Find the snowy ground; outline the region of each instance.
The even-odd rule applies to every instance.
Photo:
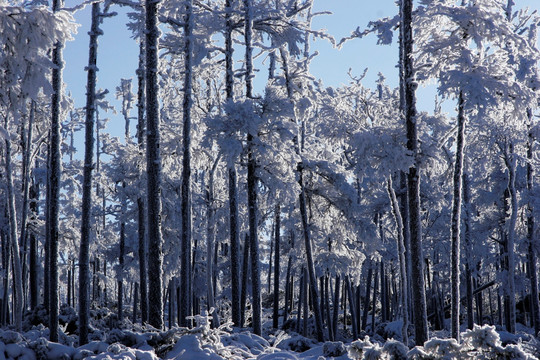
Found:
[[[263,337],[224,325],[217,329],[210,329],[208,318],[199,316],[194,319],[197,324],[193,329],[175,328],[162,332],[154,331],[131,324],[132,330],[104,330],[94,329],[90,343],[80,347],[73,346],[77,343],[77,335],[67,335],[62,331],[60,338],[62,343],[52,343],[47,340],[49,331],[42,325],[35,325],[22,334],[9,330],[0,330],[0,360],[7,359],[31,360],[36,359],[128,359],[153,360],[158,359],[191,360],[237,360],[252,359],[263,360],[382,359],[540,359],[540,341],[522,331],[519,336],[496,330],[490,326],[479,327],[463,332],[461,345],[452,339],[441,339],[446,333],[434,333],[433,338],[423,346],[410,349],[400,342],[392,339],[384,341],[380,336],[371,338],[367,337],[350,343],[336,342],[318,343],[293,332],[287,333],[280,331],[267,334]],[[387,324],[388,332],[399,327],[399,323]],[[66,321],[65,330],[70,322]]]

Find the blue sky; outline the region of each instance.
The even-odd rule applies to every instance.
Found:
[[[311,44],[312,51],[316,51],[320,54],[312,61],[310,69],[314,76],[323,80],[326,86],[338,86],[349,81],[347,73],[350,68],[354,75],[359,75],[368,67],[368,71],[364,84],[368,86],[374,85],[378,73],[382,72],[391,86],[397,86],[397,72],[396,65],[398,57],[396,45],[388,46],[377,45],[375,36],[371,35],[365,38],[348,41],[340,50],[333,48],[328,41],[318,39]],[[111,92],[107,99],[120,111],[120,103],[115,101],[114,96],[115,89],[120,83],[120,78],[134,78],[138,59],[138,46],[125,26],[127,9],[117,7],[111,10],[119,12],[119,16],[106,19],[101,27],[105,34],[99,38],[98,63],[98,88],[107,89]],[[314,12],[329,11],[334,14],[317,16],[313,21],[313,28],[324,29],[338,41],[349,34],[358,27],[365,28],[370,21],[383,17],[393,17],[398,10],[394,0],[317,0],[314,6]],[[67,91],[71,92],[75,100],[75,107],[83,107],[85,103],[85,93],[86,73],[84,69],[88,60],[88,32],[90,24],[90,7],[76,14],[76,19],[81,25],[74,41],[66,44],[64,55],[65,60],[64,79],[67,85]],[[436,92],[433,89],[419,89],[419,109],[432,111]],[[516,8],[528,7],[532,9],[540,9],[540,0],[515,0]],[[121,129],[123,123],[121,115],[111,116],[110,127]],[[66,6],[73,6],[79,2],[78,0],[66,0]],[[260,72],[263,77],[265,72]],[[117,134],[122,134],[121,130]]]

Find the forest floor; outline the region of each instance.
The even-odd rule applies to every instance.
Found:
[[[92,330],[89,344],[77,347],[77,337],[73,332],[76,328],[76,314],[74,308],[63,306],[60,318],[61,325],[60,343],[48,342],[49,330],[41,323],[46,317],[42,308],[26,315],[24,326],[26,331],[19,333],[7,328],[0,330],[0,360],[7,359],[29,360],[36,359],[131,359],[148,360],[165,359],[188,360],[237,360],[252,359],[263,360],[382,359],[536,359],[540,359],[540,341],[531,334],[531,330],[521,326],[515,336],[492,326],[477,326],[472,330],[463,330],[461,344],[450,338],[447,331],[433,332],[430,340],[421,347],[408,347],[400,342],[400,322],[388,323],[377,327],[377,333],[370,337],[363,333],[357,341],[346,341],[344,336],[351,336],[341,328],[341,341],[321,343],[292,331],[276,331],[271,328],[270,314],[265,318],[263,336],[258,336],[244,329],[232,328],[229,323],[216,328],[210,328],[210,317],[194,316],[195,325],[192,329],[175,327],[165,331],[160,331],[124,320],[119,324],[116,314],[105,308],[92,311]],[[308,334],[315,334],[312,322],[308,327]]]

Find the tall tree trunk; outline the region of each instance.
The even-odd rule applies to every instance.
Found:
[[[123,299],[124,291],[123,287],[124,269],[125,240],[125,221],[122,219],[120,226],[120,233],[119,256],[119,272],[117,281],[118,287],[118,317],[119,321],[123,321]],[[125,216],[125,211],[124,209],[122,216]],[[125,189],[125,182],[123,182],[123,186]],[[125,210],[125,203],[123,207]]]
[[[373,274],[373,271],[371,263],[369,265],[366,284],[366,288],[363,311],[362,322],[362,330],[366,330],[368,314],[369,305],[370,301],[371,283]]]
[[[262,310],[261,301],[261,292],[259,258],[259,241],[257,232],[257,191],[256,186],[257,182],[256,171],[256,161],[254,153],[254,138],[252,133],[248,133],[247,137],[248,149],[248,172],[247,177],[248,199],[248,211],[249,223],[251,267],[252,287],[253,332],[260,336],[262,332],[261,315]],[[253,98],[252,87],[253,66],[252,61],[252,24],[253,26],[251,0],[244,0],[245,14],[245,27],[244,31],[246,52],[245,55],[246,73],[245,77],[246,81],[246,96],[248,99]]]
[[[229,217],[231,251],[230,255],[231,271],[232,313],[232,320],[235,326],[241,326],[240,305],[239,258],[239,241],[238,206],[236,180],[236,172],[234,163],[228,165]],[[233,38],[233,21],[231,17],[232,9],[232,4],[231,0],[225,0],[225,7],[226,30],[225,39],[225,56],[226,76],[225,80],[226,94],[227,101],[232,101],[234,97],[234,82],[233,59],[233,48],[232,44]]]
[[[250,251],[249,252],[250,245],[249,236],[250,235],[246,234],[244,240],[243,262],[242,265],[242,276],[240,304],[240,315],[241,317],[240,322],[240,326],[244,328],[245,322],[245,311],[248,292],[247,290],[248,282],[249,261],[249,257]]]
[[[345,280],[345,286],[346,286],[349,299],[349,303],[351,318],[351,322],[353,338],[356,339],[358,338],[357,318],[357,314],[356,313],[357,309],[355,307],[354,292],[349,278],[346,275]]]
[[[461,217],[462,189],[463,167],[465,132],[464,133],[465,125],[464,102],[463,93],[460,91],[459,98],[457,123],[457,136],[456,155],[453,179],[453,197],[452,208],[451,231],[451,335],[458,343],[460,340],[460,239]]]
[[[213,258],[212,254],[214,250],[215,235],[214,202],[214,174],[219,160],[219,156],[215,160],[212,168],[209,173],[209,180],[206,193],[207,213],[207,269],[206,273],[207,289],[207,304],[209,313],[213,307],[214,311],[211,313],[212,317],[212,327],[219,327],[219,321],[217,309],[215,309],[214,290],[212,278],[214,274],[213,267]]]
[[[529,278],[531,289],[532,313],[532,323],[537,335],[540,331],[540,313],[539,296],[537,272],[537,255],[535,249],[534,229],[535,230],[533,197],[534,181],[534,171],[532,163],[533,159],[533,148],[535,139],[532,130],[531,130],[533,117],[531,109],[528,109],[529,129],[527,147],[527,157],[528,161],[527,166],[527,189],[529,192],[529,196],[527,204],[527,228],[528,250],[529,274]]]
[[[278,202],[275,207],[275,242],[274,251],[275,249],[274,258],[274,283],[273,306],[273,326],[276,330],[278,328],[279,306],[279,289],[280,267],[280,230],[281,222],[280,224],[281,213],[280,206]]]
[[[413,298],[413,309],[416,345],[423,345],[428,339],[428,333],[423,262],[422,236],[420,206],[420,174],[418,152],[417,114],[415,93],[417,86],[413,63],[413,45],[412,16],[413,0],[402,0],[401,13],[403,33],[403,48],[402,61],[404,81],[405,113],[407,140],[407,149],[413,154],[414,165],[409,168],[408,179],[409,219],[412,269],[411,283]]]
[[[54,66],[52,72],[52,83],[53,91],[51,107],[51,134],[50,145],[51,149],[49,182],[50,180],[49,227],[49,280],[49,294],[47,294],[49,301],[49,325],[50,333],[49,340],[52,342],[58,342],[58,265],[59,209],[59,198],[61,179],[61,120],[60,118],[62,98],[62,70],[63,66],[62,53],[63,43],[57,42],[53,49],[52,57]],[[63,5],[63,0],[53,0],[52,11],[57,12]]]
[[[300,187],[299,202],[304,240],[306,253],[307,263],[311,293],[314,302],[313,307],[315,318],[317,335],[318,341],[323,341],[324,336],[323,331],[322,318],[320,309],[319,298],[317,287],[317,282],[313,260],[312,248],[311,243],[307,213],[305,190],[303,179],[303,165],[301,161],[297,166],[297,171],[299,175],[298,180]],[[288,60],[284,49],[281,47],[281,55],[283,63],[283,67],[286,80],[286,85],[288,97],[293,102],[293,86],[288,67]],[[294,141],[297,154],[301,157],[301,148],[298,140],[298,136],[294,136]]]
[[[162,274],[162,263],[163,259],[162,248],[161,215],[161,176],[160,131],[158,73],[158,44],[159,30],[157,24],[158,1],[150,0],[145,0],[146,12],[146,108],[147,130],[147,218],[148,240],[148,276],[149,324],[158,329],[163,329]]]
[[[17,217],[15,203],[15,196],[13,186],[13,181],[12,176],[13,172],[11,160],[11,140],[7,139],[5,141],[5,162],[7,189],[7,196],[9,219],[9,233],[8,237],[10,238],[13,263],[13,277],[14,285],[13,289],[14,299],[14,307],[13,305],[15,327],[16,331],[22,331],[23,296],[22,271],[20,259],[19,242],[17,236]],[[6,129],[7,127],[7,115],[6,117]]]
[[[30,173],[31,162],[30,153],[32,152],[33,130],[35,114],[35,103],[32,99],[30,103],[30,114],[28,122],[28,128],[27,133],[24,128],[24,123],[21,127],[21,140],[23,155],[23,170],[22,174],[23,180],[23,200],[21,222],[20,236],[22,249],[21,248],[22,264],[22,280],[23,284],[27,284],[28,273],[27,275],[28,233],[28,222],[29,200],[29,191],[31,178]],[[27,303],[28,287],[23,285],[25,296],[25,304]]]
[[[144,324],[148,321],[148,295],[147,272],[147,243],[146,230],[145,207],[143,196],[138,196],[137,200],[138,224],[138,248],[139,270],[141,313],[141,323]],[[144,53],[145,49],[143,40],[141,37],[140,42],[139,64],[137,71],[138,84],[137,99],[138,120],[137,127],[137,138],[139,157],[142,158],[144,146],[145,120],[145,76]]]
[[[465,249],[466,255],[465,268],[466,288],[467,294],[466,298],[467,308],[467,325],[468,329],[472,329],[474,324],[473,311],[473,285],[471,263],[472,259],[471,227],[471,220],[472,212],[470,206],[470,184],[468,175],[465,171],[463,174],[463,192],[464,210],[465,216],[464,220],[465,228]]]
[[[36,235],[33,230],[29,234],[30,243],[29,266],[30,298],[30,305],[31,309],[35,309],[39,303],[38,259],[38,243]],[[34,178],[29,193],[30,201],[29,208],[31,213],[30,218],[31,223],[36,222],[38,211],[39,185],[35,177]]]
[[[89,254],[91,222],[92,188],[93,153],[94,143],[94,122],[96,98],[97,46],[98,44],[97,39],[101,32],[99,28],[100,14],[100,8],[99,3],[92,4],[92,16],[90,36],[88,71],[87,76],[86,111],[85,126],[85,159],[83,171],[83,190],[82,207],[81,230],[81,239],[79,253],[79,346],[88,343],[89,321],[89,309],[90,305],[89,292],[90,287]]]
[[[515,186],[516,176],[516,156],[513,149],[513,145],[511,142],[505,150],[505,163],[509,172],[508,187],[511,203],[511,208],[510,217],[508,225],[507,244],[508,274],[507,283],[508,314],[507,330],[512,333],[515,333],[516,329],[515,298],[515,280],[514,276],[515,266],[515,253],[514,246],[515,230],[518,212],[517,191]]]
[[[333,333],[335,338],[337,338],[338,322],[339,305],[340,283],[340,275],[336,276],[336,277],[334,293],[333,306],[333,315],[332,328],[333,326],[332,333]]]
[[[182,303],[181,326],[187,326],[190,321],[186,318],[192,315],[191,310],[191,301],[193,294],[191,267],[192,240],[191,235],[191,110],[193,102],[192,97],[192,65],[193,41],[192,37],[193,27],[193,23],[192,0],[185,0],[184,55],[184,87],[183,110],[183,151],[182,174],[182,201],[181,206],[182,228],[182,256],[181,281],[183,289],[181,303]],[[210,292],[212,286],[208,283]]]
[[[387,187],[392,207],[393,214],[397,225],[397,242],[399,265],[401,288],[401,304],[403,324],[402,327],[402,340],[404,344],[408,345],[408,315],[409,311],[408,307],[409,303],[408,296],[408,281],[406,268],[404,234],[404,227],[397,198],[393,186],[391,177],[388,177],[387,183]]]

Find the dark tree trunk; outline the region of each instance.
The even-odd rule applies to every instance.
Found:
[[[144,324],[148,321],[148,295],[147,272],[147,252],[146,223],[145,215],[146,211],[143,196],[137,197],[138,227],[138,250],[140,291],[141,313],[141,323]],[[137,133],[137,138],[139,157],[142,159],[144,147],[145,119],[145,76],[144,55],[145,51],[143,39],[140,39],[139,66],[137,70],[138,87],[137,94],[137,108],[138,112]],[[139,169],[139,174],[143,175],[141,169]],[[142,169],[142,164],[138,166]]]
[[[402,0],[401,13],[403,33],[402,45],[403,49],[401,61],[403,66],[405,109],[405,114],[407,138],[407,148],[414,156],[414,165],[409,169],[408,180],[409,220],[412,270],[411,275],[411,285],[412,289],[414,324],[416,345],[423,345],[429,336],[428,332],[423,264],[423,258],[420,205],[420,177],[418,153],[419,149],[418,142],[416,101],[415,94],[417,86],[413,63],[413,43],[412,16],[413,0]]]
[[[245,235],[244,244],[243,258],[242,269],[242,285],[241,289],[240,310],[241,317],[240,324],[241,328],[245,326],[245,311],[248,292],[247,291],[248,280],[249,262],[249,258],[250,250],[249,252],[250,243],[248,234]]]
[[[336,276],[335,287],[334,291],[333,312],[333,317],[332,324],[333,328],[332,333],[333,333],[335,338],[337,338],[338,323],[339,305],[340,283],[340,276]]]
[[[534,169],[532,164],[533,160],[533,148],[535,140],[531,126],[533,119],[533,115],[531,109],[527,110],[529,122],[529,128],[527,148],[527,157],[528,161],[527,166],[527,189],[530,195],[527,204],[527,230],[528,248],[529,278],[531,289],[532,323],[535,330],[535,334],[539,334],[540,330],[540,309],[537,270],[537,256],[534,245],[535,240],[534,237],[535,224],[534,219],[534,209],[532,196],[534,187]]]
[[[459,96],[457,124],[457,134],[456,155],[453,179],[453,197],[451,227],[451,335],[459,344],[460,340],[460,246],[461,213],[462,193],[463,164],[465,135],[464,131],[465,127],[464,100],[462,92],[460,92]]]
[[[29,272],[30,292],[30,305],[31,309],[35,309],[39,303],[38,259],[38,241],[34,231],[30,231],[29,235],[30,243],[29,245],[30,249],[29,262],[30,268]],[[34,178],[29,194],[30,198],[30,202],[29,207],[31,215],[30,220],[33,224],[37,220],[39,192],[39,185]]]
[[[368,274],[367,275],[365,297],[363,310],[362,323],[362,330],[366,330],[367,320],[370,301],[370,292],[373,273],[373,269],[370,263],[368,270]]]
[[[351,318],[351,322],[353,338],[356,339],[358,338],[358,331],[356,319],[357,319],[353,291],[350,281],[348,277],[345,278],[345,283],[347,290],[347,291],[349,298],[349,303]]]
[[[279,289],[280,267],[280,220],[281,214],[280,205],[276,203],[275,212],[275,233],[274,235],[275,241],[274,251],[275,249],[274,258],[274,283],[273,306],[273,326],[276,330],[278,328],[279,312]]]
[[[466,289],[467,293],[466,295],[467,311],[467,325],[468,329],[472,329],[474,324],[473,309],[473,288],[471,262],[472,252],[471,245],[471,219],[472,213],[470,207],[470,185],[467,172],[463,172],[463,190],[464,212],[465,216],[464,220],[465,228],[465,249],[466,253],[465,270]]]
[[[52,342],[58,342],[58,259],[59,215],[59,199],[61,176],[61,125],[62,73],[63,64],[62,57],[62,52],[63,44],[56,42],[52,55],[54,67],[52,71],[52,83],[53,91],[51,107],[50,171],[49,175],[50,189],[49,193],[50,197],[49,208],[49,264],[49,293],[46,295],[49,299],[49,325],[50,333],[49,340]],[[53,12],[57,12],[63,5],[63,0],[53,0]]]
[[[159,31],[157,23],[158,2],[151,0],[145,0],[146,12],[146,108],[147,130],[147,218],[148,240],[148,279],[149,323],[157,329],[163,329],[162,268],[163,255],[162,250],[161,215],[161,174],[160,139],[160,131],[158,73],[158,43]]]
[[[403,343],[408,345],[408,323],[409,307],[408,290],[409,288],[408,283],[406,255],[406,248],[404,238],[404,231],[405,227],[403,221],[403,219],[393,186],[391,177],[389,177],[387,183],[387,188],[392,206],[392,210],[397,227],[398,256],[399,260],[399,269],[401,285],[401,304],[403,324],[402,329],[402,339]]]
[[[90,298],[89,297],[90,280],[89,263],[89,254],[91,223],[92,185],[93,156],[94,140],[94,124],[96,92],[97,52],[97,39],[101,32],[99,28],[100,12],[99,2],[92,5],[92,21],[90,34],[89,60],[87,70],[86,116],[85,125],[85,161],[83,171],[83,191],[82,208],[81,231],[81,239],[79,253],[79,346],[88,343]]]
[[[191,220],[191,110],[193,102],[192,97],[192,63],[193,43],[192,34],[193,30],[192,5],[192,0],[187,0],[185,4],[184,49],[184,87],[183,110],[183,147],[182,170],[182,199],[181,206],[182,228],[182,254],[181,281],[183,289],[182,294],[182,301],[181,326],[187,326],[190,321],[186,318],[192,315],[191,310],[191,300],[193,296],[193,292],[191,268],[192,237]],[[211,288],[211,283],[207,285]]]

